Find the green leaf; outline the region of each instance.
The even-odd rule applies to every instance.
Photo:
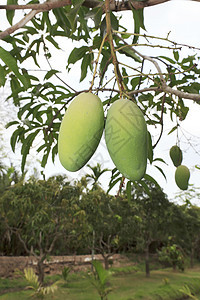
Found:
[[[91,53],[87,53],[89,54],[86,54],[83,58],[81,66],[81,75],[80,82],[86,77],[87,73],[88,65],[89,67],[93,58],[93,54],[92,56]]]
[[[17,65],[16,61],[12,55],[7,51],[4,48],[0,47],[0,58],[16,76],[21,82],[24,86],[26,88],[28,88],[27,80],[25,78],[21,73],[20,75],[19,69]]]
[[[179,52],[177,51],[173,51],[174,57],[177,62],[179,59]]]
[[[13,152],[15,152],[15,147],[18,140],[19,142],[19,139],[23,136],[24,132],[24,128],[22,127],[20,127],[16,129],[13,133],[10,140],[11,147]]]
[[[88,25],[88,23],[85,17],[85,10],[86,8],[82,6],[81,6],[79,10],[78,22],[80,25],[79,30],[80,30],[85,33],[81,36],[83,36],[83,40],[87,43],[88,43],[88,39],[91,39],[90,34],[91,29]]]
[[[144,175],[144,179],[145,179],[153,183],[160,189],[161,189],[161,188],[157,181],[151,176],[147,174]]]
[[[170,58],[165,56],[159,56],[159,57],[164,59],[168,61],[173,64],[177,63],[176,62]]]
[[[119,178],[118,178],[112,182],[109,186],[109,188],[108,192],[123,178],[121,177]]]
[[[148,186],[145,182],[146,181],[140,180],[138,181],[144,189],[147,195],[150,196],[151,196],[151,194],[150,190]]]
[[[102,75],[105,75],[105,72],[111,62],[111,56],[110,51],[107,51],[103,49],[102,51],[102,55],[103,55],[102,59],[100,63],[100,71]]]
[[[124,85],[125,83],[127,86],[128,82],[128,75],[125,68],[123,66],[122,68],[122,72]]]
[[[85,53],[90,49],[87,46],[83,46],[79,48],[74,48],[70,54],[68,60],[68,66],[69,64],[73,64],[75,63],[83,57],[84,57]]]
[[[118,31],[119,28],[119,24],[118,20],[115,15],[111,12],[110,15],[111,25],[112,29]]]
[[[18,119],[22,120],[21,119],[22,116],[27,110],[28,112],[31,111],[32,102],[31,104],[30,102],[24,105],[24,106],[19,109],[18,114]]]
[[[52,46],[53,44],[55,48],[60,49],[60,48],[57,42],[53,39],[51,35],[47,36],[46,35],[46,39],[50,42],[51,42]]]
[[[38,129],[34,132],[33,132],[26,137],[26,139],[24,139],[21,150],[22,158],[21,167],[23,173],[24,171],[24,169],[26,161],[27,155],[29,154],[30,148],[31,147],[33,142],[37,135],[40,131],[40,129]]]
[[[153,160],[153,151],[152,140],[150,132],[148,130],[148,137],[147,135],[148,139],[148,158],[151,164],[152,164]]]
[[[11,126],[19,124],[19,122],[17,121],[12,121],[8,123],[7,123],[5,127],[6,129],[10,127]]]
[[[126,186],[126,190],[127,198],[130,203],[131,199],[131,181],[128,181]]]
[[[97,8],[93,8],[91,11],[90,10],[88,14],[87,12],[86,18],[92,18],[95,24],[95,28],[98,28],[101,22],[101,18],[103,13],[103,11],[102,7],[95,7]],[[103,6],[103,1],[102,4]]]
[[[112,29],[117,31],[119,28],[119,24],[118,20],[115,15],[111,12],[110,14],[110,18],[111,24]],[[107,30],[106,17],[104,17],[101,23],[100,30],[100,35],[103,36],[106,34]]]
[[[130,45],[124,45],[125,46],[125,47],[121,49],[120,48],[119,53],[124,54],[127,56],[132,58],[136,61],[140,63],[142,62],[139,56],[136,55],[134,50],[130,47],[128,46]],[[124,46],[122,45],[120,45],[120,47],[121,48],[121,46]]]
[[[6,10],[6,13],[7,19],[10,24],[11,26],[12,24],[15,13],[15,10]],[[7,5],[13,5],[17,4],[17,0],[7,0]]]
[[[47,148],[46,146],[46,152],[43,157],[42,159],[41,166],[44,167],[45,167],[45,166],[47,162],[48,158],[51,148],[49,145]]]
[[[139,83],[141,79],[141,77],[136,77],[131,80],[132,89],[135,90],[136,87]]]
[[[78,12],[82,4],[85,0],[78,0],[80,1],[75,1],[77,2],[74,6],[74,7],[70,9],[70,10],[66,15],[70,23],[72,31],[74,32],[76,29],[77,18]]]
[[[156,166],[155,166],[160,172],[162,174],[166,181],[167,181],[167,180],[166,176],[164,172],[160,167]]]
[[[175,131],[176,129],[177,131],[178,126],[177,125],[175,126],[169,131],[168,135]]]
[[[55,158],[58,152],[58,147],[57,142],[56,144],[52,149],[52,162],[54,163],[55,162]]]
[[[47,80],[55,74],[59,72],[60,71],[58,71],[54,69],[50,70],[46,73],[46,74],[44,78],[44,81],[46,79]]]
[[[155,158],[153,161],[153,162],[158,161],[159,161],[167,165],[167,163],[161,158]]]
[[[145,30],[144,19],[144,9],[139,9],[137,10],[132,7],[132,11],[134,20],[134,33],[139,34],[140,32],[140,28],[144,29],[145,31],[146,29]],[[135,35],[133,41],[133,43],[136,43],[139,37],[140,36]]]
[[[0,86],[4,86],[6,81],[6,73],[4,68],[1,64],[0,67]]]
[[[195,60],[195,55],[191,56],[186,57],[188,58],[183,58],[182,62],[181,63],[181,64],[185,64],[189,62],[192,63],[193,63],[193,60]]]

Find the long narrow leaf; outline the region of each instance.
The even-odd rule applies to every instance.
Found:
[[[17,65],[16,61],[12,55],[7,51],[4,48],[0,47],[0,58],[8,67],[16,76],[21,82],[24,86],[26,89],[28,86],[28,84],[26,79],[19,71],[19,69]]]

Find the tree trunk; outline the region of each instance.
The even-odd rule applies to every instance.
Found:
[[[193,245],[191,250],[190,257],[190,267],[193,268],[194,264],[194,248]]]
[[[146,277],[150,277],[150,273],[149,260],[149,244],[148,244],[145,250],[145,265]]]
[[[104,265],[106,270],[110,269],[109,268],[109,256],[104,256]]]
[[[43,283],[44,279],[44,265],[43,261],[45,260],[41,259],[39,261],[38,259],[37,267],[38,275],[38,279],[41,284]]]
[[[174,273],[176,270],[176,263],[174,262],[172,263],[173,269]]]

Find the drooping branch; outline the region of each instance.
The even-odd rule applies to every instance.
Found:
[[[72,4],[71,0],[57,0],[55,1],[48,1],[44,3],[36,4],[16,5],[0,5],[0,9],[13,10],[24,9],[28,9],[46,11],[56,8],[61,7]],[[110,4],[110,10],[115,11],[130,10],[132,5],[135,9],[138,9],[161,4],[172,0],[150,0],[142,1],[132,0],[130,1],[112,1]],[[85,0],[82,5],[91,8],[102,6],[102,1],[96,0]]]

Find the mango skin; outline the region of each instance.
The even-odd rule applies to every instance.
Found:
[[[143,177],[146,171],[147,159],[147,136],[148,136],[146,123],[143,114],[136,104],[129,100],[125,99],[119,99],[113,103],[109,110],[108,110],[106,123],[105,128],[105,139],[108,151],[113,162],[122,175],[132,181],[139,180]]]
[[[170,150],[170,157],[175,167],[179,167],[177,166],[181,165],[183,157],[181,149],[176,145],[175,145],[171,147]]]
[[[175,181],[178,187],[182,190],[187,190],[188,188],[188,184],[190,176],[190,172],[188,168],[186,166],[182,165],[178,166],[175,172]]]
[[[104,115],[103,106],[101,101],[98,96],[91,93],[81,93],[74,99],[68,108],[65,114],[61,123],[58,140],[58,153],[60,161],[63,166],[66,170],[74,172],[77,171],[83,167],[93,155],[101,139],[104,127]]]

